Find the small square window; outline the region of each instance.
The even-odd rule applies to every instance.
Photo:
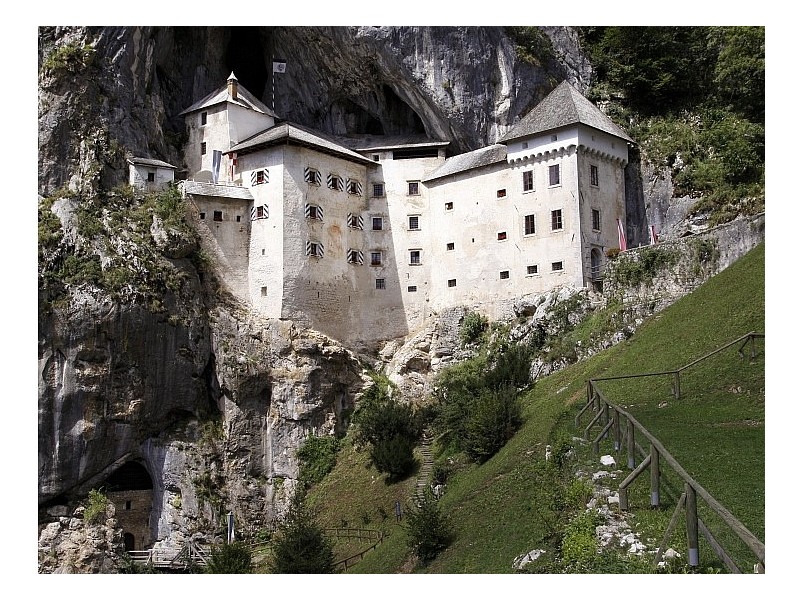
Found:
[[[497,198],[502,198],[506,196],[506,190],[504,189],[499,189],[496,194],[497,196]]]
[[[266,286],[262,286],[261,289],[261,295],[262,297],[266,297],[268,295],[267,292],[267,288]]]
[[[409,257],[409,263],[412,265],[421,265],[421,250],[411,250]]]
[[[507,270],[500,272],[500,279],[509,279],[510,275],[509,271]]]
[[[419,230],[419,216],[409,216],[409,230]]]
[[[309,242],[307,247],[308,249],[308,255],[314,257],[322,257],[323,254],[321,244],[314,242]]]
[[[451,243],[447,243],[446,248],[449,252],[450,251],[454,250],[454,242],[449,242]]]
[[[356,214],[349,214],[347,219],[348,227],[355,229],[363,229],[363,220],[361,216]]]
[[[533,175],[533,170],[529,170],[522,173],[523,179],[523,191],[526,192],[534,190]]]
[[[419,195],[419,182],[417,181],[409,181],[408,184],[408,195]]]
[[[384,184],[382,183],[374,183],[373,186],[373,197],[383,197],[384,195]]]
[[[237,215],[236,218],[236,222],[241,222],[241,215]]]
[[[131,510],[132,508],[132,501],[129,501],[129,500],[125,502],[125,510]]]
[[[538,273],[538,265],[528,265],[527,268],[527,275],[537,275]]]
[[[213,220],[216,221],[221,222],[223,219],[223,215],[222,211],[214,211],[213,214]]]
[[[445,202],[445,210],[449,211],[452,210],[453,210],[453,202]]]
[[[378,278],[374,281],[376,282],[375,287],[377,289],[382,290],[386,289],[386,285],[385,280],[384,278]]]
[[[340,176],[333,175],[328,175],[328,187],[333,190],[339,191],[343,191],[343,182]]]
[[[304,171],[304,180],[309,184],[318,186],[321,185],[321,175],[319,171],[313,168],[307,167]]]
[[[361,252],[355,249],[349,249],[348,251],[347,258],[348,262],[352,264],[363,264],[363,256]]]
[[[322,217],[321,211],[319,207],[315,205],[307,205],[306,216],[310,219],[320,220]]]
[[[382,263],[382,252],[378,251],[375,251],[370,253],[371,260],[370,261],[371,266],[380,266]]]
[[[409,291],[407,292],[417,292],[417,286],[408,286],[407,290]]]
[[[254,178],[252,182],[254,185],[258,185],[268,183],[268,175],[266,169],[260,169],[254,172]]]
[[[559,271],[563,270],[563,261],[552,262],[552,271]]]
[[[199,215],[200,220],[205,220],[205,212],[200,212]]]
[[[376,162],[378,162],[380,159],[380,155],[378,154],[373,154],[372,156],[372,160]]]
[[[525,149],[527,149],[529,147],[528,142],[523,142],[522,144],[522,148]]]
[[[456,287],[456,279],[452,279],[448,280],[448,287],[451,288]]]
[[[561,230],[563,227],[562,215],[562,211],[560,209],[551,211],[551,230]]]
[[[525,235],[530,235],[535,234],[535,215],[529,214],[530,215],[525,215],[524,220],[524,227]]]
[[[201,155],[205,155],[207,146],[206,142],[201,142]]]
[[[552,165],[548,167],[549,177],[549,185],[551,186],[560,185],[560,165]]]
[[[268,218],[268,211],[266,205],[260,205],[255,207],[254,218],[257,219],[261,219]]]
[[[148,172],[147,177],[147,181],[151,183],[155,182],[155,173],[153,172]]]
[[[592,209],[592,229],[596,231],[600,231],[600,211],[596,209]]]
[[[503,231],[504,232],[498,232],[497,236],[497,240],[500,241],[506,240],[507,238],[507,232]]]
[[[558,139],[557,135],[553,134],[555,135],[551,135],[551,141],[554,142],[558,140]]]
[[[373,217],[372,220],[372,230],[378,231],[383,229],[383,221],[382,217]]]
[[[599,178],[598,167],[595,165],[590,165],[590,182],[592,186],[599,186]]]
[[[353,195],[361,195],[363,188],[361,185],[361,183],[356,180],[352,180],[348,179],[346,187],[347,187],[347,193]]]
[[[207,125],[207,121],[208,113],[205,111],[201,113],[200,118],[200,122],[201,126]]]

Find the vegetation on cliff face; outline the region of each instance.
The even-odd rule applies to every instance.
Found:
[[[708,212],[712,223],[727,222],[739,214],[754,214],[764,209],[765,80],[764,63],[765,32],[763,27],[586,27],[581,29],[583,43],[596,69],[597,79],[589,94],[592,101],[604,103],[610,115],[623,125],[640,145],[644,160],[669,170],[678,196],[702,197],[694,211]]]

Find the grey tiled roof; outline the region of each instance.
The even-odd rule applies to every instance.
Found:
[[[372,135],[367,134],[350,137],[336,136],[334,139],[344,146],[362,152],[381,150],[413,148],[420,147],[437,147],[449,145],[450,141],[437,140],[429,138],[423,134],[393,135]]]
[[[489,165],[506,161],[507,153],[507,147],[503,144],[495,144],[477,150],[454,156],[446,160],[445,163],[423,181],[430,181],[461,172]]]
[[[185,193],[197,195],[223,197],[236,199],[253,200],[253,197],[249,189],[241,186],[217,184],[187,180],[181,183],[184,187]]]
[[[134,158],[128,159],[129,164],[150,166],[166,168],[177,169],[177,167],[163,161],[158,160],[154,159],[146,158],[132,157]]]
[[[314,132],[294,124],[286,122],[276,125],[249,138],[230,148],[227,152],[241,152],[252,151],[279,143],[290,142],[300,145],[314,148],[320,151],[338,156],[364,164],[375,164],[370,160],[318,132]]]
[[[228,92],[227,83],[209,94],[180,113],[180,115],[184,115],[193,112],[224,102],[229,102],[262,113],[275,117],[275,113],[240,84],[238,86],[237,99],[233,99]]]
[[[614,123],[593,104],[568,83],[564,81],[559,85],[512,128],[500,141],[505,142],[580,123],[621,138],[629,142],[633,142],[626,132]]]

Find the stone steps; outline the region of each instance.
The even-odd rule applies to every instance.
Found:
[[[430,477],[433,467],[433,455],[430,446],[432,442],[432,436],[426,430],[421,440],[419,448],[419,453],[422,459],[422,463],[418,472],[415,489],[414,498],[419,503],[424,497],[425,490],[429,483]]]

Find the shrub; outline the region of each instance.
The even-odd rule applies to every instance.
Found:
[[[591,573],[598,555],[598,546],[595,534],[596,520],[594,514],[587,512],[583,512],[573,519],[566,527],[562,541],[561,550],[561,557],[567,572],[578,573]]]
[[[47,72],[54,73],[60,71],[65,71],[71,73],[77,73],[90,65],[95,55],[95,49],[88,45],[81,45],[75,41],[64,45],[52,51],[43,62],[43,70]]]
[[[333,545],[324,535],[322,530],[303,503],[302,495],[295,495],[285,521],[279,528],[274,538],[272,561],[270,567],[271,573],[312,574],[328,574],[334,572],[334,560]]]
[[[483,316],[475,312],[470,312],[465,316],[460,328],[460,336],[462,343],[467,344],[472,343],[478,340],[486,329],[488,325],[488,320]]]
[[[430,490],[427,489],[418,506],[407,511],[405,529],[408,535],[408,546],[424,564],[434,558],[451,543],[453,536],[450,520],[440,509]]]
[[[108,498],[100,491],[95,489],[89,490],[88,498],[88,502],[84,512],[84,520],[88,523],[99,523],[105,515],[106,513],[109,502]]]
[[[309,487],[321,481],[334,467],[336,463],[336,455],[339,445],[338,440],[334,437],[310,436],[298,450],[297,454],[300,465],[299,480],[305,487]]]
[[[252,557],[250,549],[241,542],[234,542],[230,543],[226,543],[213,549],[208,563],[206,567],[206,572],[210,574],[249,574],[252,569]]]
[[[462,444],[464,450],[471,460],[482,463],[495,454],[514,434],[521,424],[521,408],[516,391],[512,387],[498,390],[483,390],[470,405],[470,409],[466,419]]]

